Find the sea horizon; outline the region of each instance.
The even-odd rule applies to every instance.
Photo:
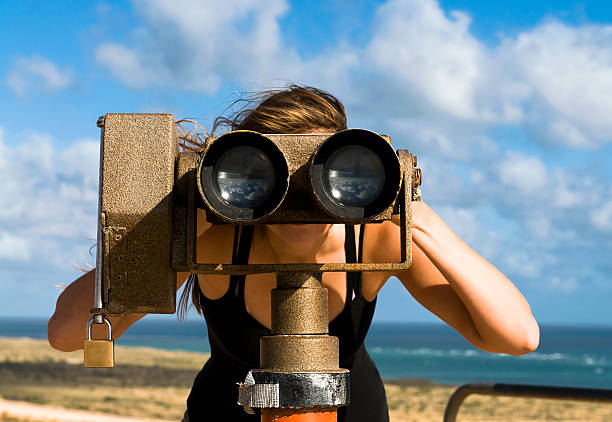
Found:
[[[580,328],[612,328],[612,323],[576,322],[538,322],[540,327]],[[436,326],[449,326],[441,321],[406,321],[384,320],[378,320],[375,318],[371,325],[413,325]],[[145,322],[157,321],[172,323],[176,322],[181,323],[174,314],[148,314],[146,317],[138,321],[137,324]],[[47,323],[51,316],[24,316],[0,315],[0,322],[4,321],[15,320],[17,321],[22,320],[43,321]],[[204,317],[190,315],[182,322],[191,323],[197,323],[204,322]],[[169,317],[174,315],[174,319]]]
[[[376,364],[382,377],[387,380],[418,379],[441,384],[455,385],[470,382],[496,382],[600,388],[612,388],[612,326],[587,324],[541,324],[541,344],[535,352],[520,356],[484,352],[473,346],[449,326],[430,322],[373,321],[365,346]],[[210,352],[205,321],[189,319],[183,322],[169,319],[145,319],[138,322],[116,341],[116,345],[130,347],[144,346],[164,350],[179,350],[205,353]],[[25,337],[46,339],[46,317],[0,317],[0,337]]]

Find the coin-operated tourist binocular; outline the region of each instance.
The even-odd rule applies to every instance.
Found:
[[[351,129],[332,134],[263,134],[251,131],[233,131],[207,141],[202,152],[180,152],[175,122],[170,114],[106,114],[97,123],[102,130],[100,170],[99,216],[95,304],[90,324],[107,324],[105,316],[132,313],[174,313],[176,308],[176,271],[197,274],[240,274],[277,273],[277,287],[272,290],[271,336],[261,337],[260,368],[252,370],[239,386],[239,402],[248,411],[260,408],[265,421],[291,408],[324,413],[335,419],[335,409],[349,403],[349,372],[339,367],[339,339],[328,335],[328,313],[327,290],[321,286],[322,272],[371,271],[395,271],[407,269],[411,263],[411,201],[420,199],[420,170],[416,168],[416,159],[407,150],[393,150],[389,137],[360,129]],[[354,224],[382,222],[399,213],[401,237],[401,263],[265,263],[257,264],[199,263],[196,259],[196,215],[198,209],[204,209],[209,223],[234,225],[331,223]],[[112,366],[112,337],[106,340],[86,340],[86,366]]]

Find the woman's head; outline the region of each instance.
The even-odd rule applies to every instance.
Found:
[[[234,108],[238,105],[238,111],[229,116],[220,116],[216,118],[209,136],[216,136],[219,129],[230,130],[251,130],[263,133],[294,133],[337,132],[347,128],[346,117],[344,107],[336,97],[322,90],[307,86],[291,85],[283,89],[267,90],[236,100],[229,108]],[[196,151],[203,149],[204,143],[200,137],[181,127],[182,122],[193,122],[189,120],[183,120],[178,122],[181,145],[185,150]]]
[[[340,101],[332,95],[317,88],[306,86],[291,85],[283,89],[263,91],[247,98],[237,100],[233,105],[240,105],[239,110],[229,117],[221,116],[216,119],[210,136],[214,136],[219,128],[230,130],[252,130],[261,133],[310,133],[321,132],[333,133],[346,129],[347,125],[344,107]],[[275,227],[273,231],[281,240],[305,244],[322,237],[329,229],[329,225],[312,225],[308,227],[289,225],[285,227]],[[186,308],[189,292],[191,292],[192,301],[198,313],[202,313],[199,298],[199,287],[195,277],[190,277],[180,301],[178,315],[181,319]],[[183,148],[190,150],[200,150],[203,146],[202,142],[192,136],[190,132],[183,132],[181,138]]]
[[[246,104],[230,118],[219,117],[215,122],[215,128],[220,125],[226,126],[231,130],[251,130],[263,133],[300,133],[320,129],[331,132],[341,131],[347,128],[345,110],[341,102],[331,94],[316,88],[305,86],[291,85],[284,89],[264,91],[245,100]]]

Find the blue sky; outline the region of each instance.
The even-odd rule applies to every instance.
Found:
[[[0,316],[46,316],[52,314],[60,286],[79,276],[76,266],[92,265],[97,191],[98,116],[108,112],[171,112],[177,117],[197,118],[205,127],[240,93],[294,82],[314,85],[332,92],[345,102],[351,127],[364,127],[391,135],[395,146],[417,153],[424,174],[423,197],[464,240],[504,272],[526,296],[541,323],[610,324],[612,292],[612,118],[612,7],[607,1],[574,1],[506,2],[410,0],[309,2],[234,0],[222,2],[137,0],[109,2],[2,2],[0,9],[0,182]],[[432,317],[412,300],[397,281],[390,281],[381,293],[376,320],[433,321]]]

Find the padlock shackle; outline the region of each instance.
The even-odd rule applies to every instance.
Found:
[[[101,316],[103,321],[107,326],[107,340],[111,341],[113,340],[112,333],[112,327],[110,321],[105,317],[107,316],[99,315]],[[91,332],[93,324],[96,323],[95,318],[97,316],[93,316],[95,317],[90,318],[87,324],[87,340],[91,340],[92,338],[92,334]]]

